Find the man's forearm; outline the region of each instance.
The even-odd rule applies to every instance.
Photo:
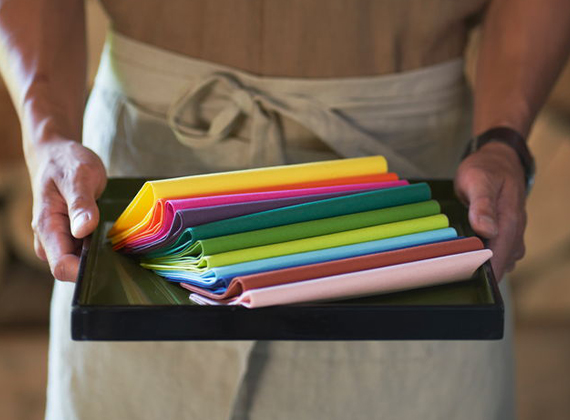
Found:
[[[55,279],[73,281],[76,277],[79,265],[78,251],[81,239],[93,232],[99,221],[96,199],[104,189],[106,181],[105,167],[96,154],[80,144],[86,85],[86,60],[84,0],[0,0],[0,65],[22,124],[26,160],[31,177],[34,199],[32,227],[34,231],[34,245],[37,255],[48,262]]]
[[[84,4],[82,0],[0,0],[0,69],[7,84],[22,125],[26,155],[30,159],[30,152],[36,144],[57,135],[80,141],[82,116],[85,101],[86,83],[86,53]]]
[[[479,134],[494,126],[508,126],[526,136],[534,119],[544,102],[567,58],[570,48],[570,0],[492,0],[485,19],[478,60],[475,88],[474,134]]]
[[[475,97],[474,134],[478,135],[494,127],[503,126],[510,127],[526,137],[537,113],[540,109],[566,60],[570,46],[570,2],[566,0],[492,0],[485,20],[480,48],[475,85]],[[492,263],[497,279],[514,268],[515,263],[523,257],[525,252],[524,235],[526,220],[525,202],[526,192],[523,162],[514,148],[499,142],[489,142],[463,160],[457,171],[455,179],[455,189],[458,196],[469,205],[469,221],[475,232],[488,239],[488,245],[494,254]]]

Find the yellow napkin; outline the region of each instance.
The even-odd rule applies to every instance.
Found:
[[[364,175],[387,172],[387,162],[383,156],[372,156],[292,165],[288,165],[193,176],[146,182],[125,210],[117,220],[108,235],[115,241],[119,241],[144,229],[151,221],[155,204],[160,199],[186,198],[203,195],[227,194],[233,191],[284,185],[303,182]]]

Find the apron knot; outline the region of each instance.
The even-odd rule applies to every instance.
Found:
[[[419,179],[426,176],[411,160],[392,149],[380,139],[367,132],[347,118],[335,108],[327,106],[309,95],[293,91],[284,93],[279,90],[261,90],[254,86],[246,85],[237,75],[227,72],[214,72],[198,82],[194,81],[172,104],[167,111],[168,123],[179,142],[185,146],[196,149],[206,149],[218,144],[223,147],[223,140],[240,142],[249,152],[249,167],[280,165],[286,163],[285,140],[282,128],[282,117],[296,122],[310,131],[340,156],[347,157],[382,155],[403,173],[412,174]],[[250,132],[238,137],[237,132],[244,127]]]
[[[248,140],[242,140],[250,143],[250,166],[254,166],[260,162],[272,165],[283,164],[285,160],[284,151],[284,140],[280,134],[277,111],[272,107],[268,101],[264,101],[258,91],[251,87],[246,86],[232,74],[221,72],[216,72],[203,80],[187,89],[172,103],[167,112],[168,123],[179,142],[187,147],[202,149],[210,147],[229,137],[234,137],[235,133],[245,118],[250,120],[251,133]],[[216,110],[213,116],[205,119],[205,114],[212,109]]]
[[[175,100],[169,108],[167,114],[168,122],[178,140],[187,147],[196,148],[206,148],[228,137],[236,127],[243,116],[251,116],[255,108],[260,106],[254,100],[255,93],[245,87],[231,74],[223,73],[215,73],[197,84],[193,83],[191,89],[185,89],[184,93]],[[205,121],[203,106],[210,100],[223,103],[209,122]]]

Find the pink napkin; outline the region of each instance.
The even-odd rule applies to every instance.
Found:
[[[408,181],[402,180],[395,181],[353,184],[289,190],[235,194],[231,194],[184,199],[158,200],[155,209],[153,220],[148,229],[116,245],[116,249],[123,247],[136,247],[146,245],[158,240],[170,232],[176,211],[188,209],[257,201],[271,200],[280,198],[297,197],[337,192],[382,189],[408,185]]]
[[[270,287],[249,290],[229,302],[230,305],[240,305],[251,308],[297,303],[339,299],[346,299],[384,293],[400,291],[470,279],[474,272],[486,261],[492,257],[492,251],[487,249],[474,251],[368,270],[361,271]],[[217,305],[221,303],[193,293],[190,298],[197,303],[208,305]]]

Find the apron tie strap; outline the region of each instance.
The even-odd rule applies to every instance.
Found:
[[[258,162],[267,162],[273,165],[283,164],[285,160],[284,153],[284,141],[278,122],[278,116],[274,109],[265,109],[264,104],[255,90],[245,86],[231,74],[218,72],[198,83],[181,95],[169,108],[167,114],[167,121],[179,142],[188,147],[201,149],[209,147],[231,136],[236,130],[245,117],[251,118],[250,153],[250,159],[253,166]],[[225,103],[208,124],[202,117],[202,106],[210,99]]]
[[[171,104],[167,114],[167,120],[179,142],[190,148],[207,148],[231,136],[246,118],[250,119],[251,126],[249,154],[251,167],[258,166],[260,161],[267,165],[277,165],[286,163],[285,146],[280,118],[286,117],[305,127],[342,157],[354,157],[374,155],[383,155],[393,165],[404,173],[413,174],[417,177],[423,177],[427,175],[408,159],[345,118],[339,110],[329,108],[312,97],[298,93],[266,92],[244,84],[234,75],[224,72],[216,72],[190,88]],[[207,104],[216,105],[223,103],[208,124],[203,118],[203,107]]]

